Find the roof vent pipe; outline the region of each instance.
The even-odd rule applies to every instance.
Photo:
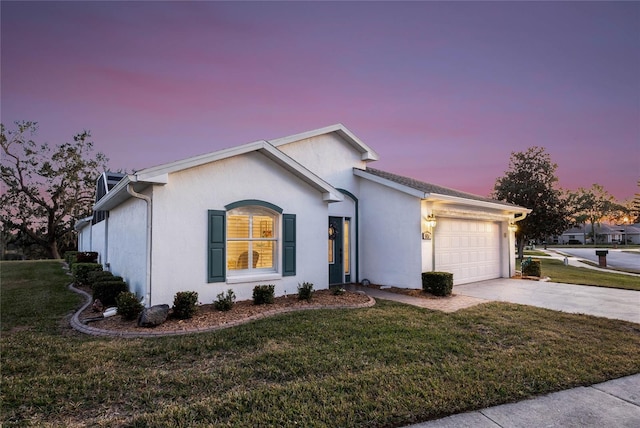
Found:
[[[144,302],[146,307],[151,307],[151,245],[152,211],[152,199],[148,196],[135,192],[131,183],[127,183],[127,192],[133,197],[144,200],[146,203],[147,210],[146,223],[146,249],[145,253],[146,257],[146,267],[145,290]]]

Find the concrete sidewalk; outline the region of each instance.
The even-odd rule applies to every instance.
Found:
[[[556,427],[560,428],[583,427],[640,427],[640,373],[587,387],[580,387],[554,393],[520,402],[501,405],[472,412],[453,415],[445,418],[412,425],[405,428],[457,428],[466,427],[489,428],[521,428]]]

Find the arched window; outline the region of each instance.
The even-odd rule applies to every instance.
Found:
[[[257,271],[266,272],[277,272],[277,259],[279,226],[278,222],[279,214],[267,208],[260,206],[243,206],[227,211],[227,270],[230,275]]]
[[[296,276],[296,215],[283,213],[281,208],[268,202],[257,200],[243,200],[226,205],[224,210],[208,210],[207,257],[207,279],[208,283],[221,282],[242,282],[244,277],[256,279],[263,274],[273,280],[273,275]]]

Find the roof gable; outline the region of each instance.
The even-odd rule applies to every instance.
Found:
[[[370,147],[363,142],[342,124],[339,123],[322,128],[272,140],[269,140],[269,143],[276,147],[311,138],[330,133],[336,133],[351,146],[357,150],[361,155],[361,160],[366,161],[374,161],[379,159],[379,155]]]
[[[94,210],[109,210],[123,202],[131,196],[127,189],[130,185],[137,183],[137,191],[152,184],[168,184],[170,174],[252,152],[258,152],[315,189],[323,194],[323,200],[330,202],[339,202],[345,198],[338,190],[293,159],[266,141],[262,140],[243,145],[181,160],[145,169],[126,176],[103,198],[94,206]]]

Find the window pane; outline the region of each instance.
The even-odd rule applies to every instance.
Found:
[[[344,240],[344,270],[345,274],[349,274],[350,272],[350,233],[350,220],[345,218],[344,223],[344,234],[343,232]]]
[[[333,264],[335,262],[334,257],[334,243],[335,241],[331,239],[329,239],[328,242],[328,258],[329,264]]]
[[[227,241],[227,269],[232,270],[248,269],[249,265],[249,241]]]
[[[228,215],[227,220],[227,228],[228,238],[249,238],[249,215]]]
[[[254,267],[260,269],[264,269],[268,268],[271,269],[275,268],[274,263],[274,241],[269,241],[255,242],[254,240],[253,245]]]
[[[233,209],[227,213],[227,267],[229,271],[245,271],[241,273],[250,273],[254,269],[276,271],[278,254],[277,255],[278,242],[277,215],[262,207],[245,206]]]
[[[269,216],[253,215],[253,227],[252,238],[270,238],[274,237],[274,219]]]

